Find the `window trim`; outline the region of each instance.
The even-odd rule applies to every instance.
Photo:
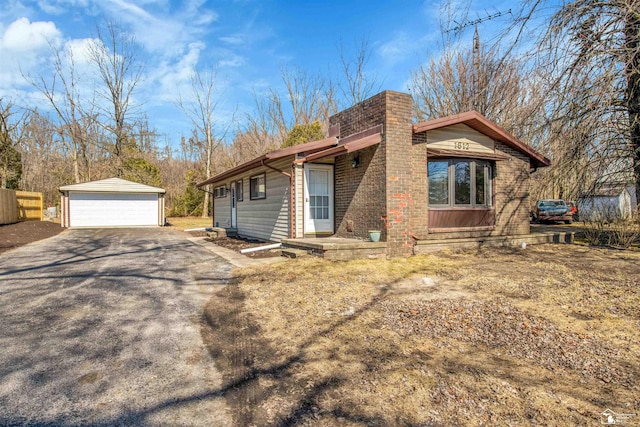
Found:
[[[266,181],[266,172],[262,172],[262,173],[255,175],[251,176],[249,180],[250,184],[250,200],[259,200],[266,199],[267,182]],[[257,178],[262,178],[264,181],[264,192],[261,196],[259,192],[257,196],[254,196],[252,183],[254,179],[259,179]]]
[[[214,199],[225,198],[226,196],[226,187],[225,185],[221,185],[221,186],[214,187],[214,189],[213,193]]]
[[[235,181],[236,191],[236,202],[242,202],[243,200],[243,178],[239,180]],[[265,186],[266,188],[266,184],[265,182]]]
[[[444,209],[493,209],[493,171],[494,167],[492,163],[486,160],[470,158],[444,158],[440,159],[427,160],[429,162],[447,162],[447,174],[448,180],[447,184],[448,194],[448,204],[432,204],[429,200],[429,195],[427,194],[429,208]],[[457,164],[469,162],[470,166],[469,172],[470,178],[469,184],[470,186],[470,204],[456,204],[456,199],[455,188],[456,184],[455,179],[455,168]],[[485,204],[480,204],[476,203],[477,192],[476,191],[476,173],[478,166],[482,166],[486,172],[484,174],[485,180],[484,190],[485,194]],[[427,180],[428,186],[427,191],[429,191],[429,186],[428,163],[427,166]]]

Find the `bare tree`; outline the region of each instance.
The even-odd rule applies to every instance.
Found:
[[[319,122],[322,126],[324,134],[328,129],[328,118],[337,111],[336,88],[332,81],[319,75],[311,75],[303,69],[296,68],[292,70],[283,69],[282,78],[284,89],[284,94],[272,88],[263,94],[254,93],[255,111],[247,116],[247,125],[236,133],[233,145],[229,150],[228,157],[230,164],[260,155],[269,150],[280,147],[284,142],[292,129],[297,125],[310,125],[315,122]]]
[[[190,76],[191,90],[186,100],[181,93],[177,102],[180,108],[193,124],[195,138],[203,140],[204,146],[203,160],[206,180],[212,176],[212,158],[214,150],[220,145],[220,140],[224,139],[229,125],[218,127],[219,122],[216,116],[221,97],[217,92],[217,70],[211,70],[206,72],[195,72]],[[210,200],[209,188],[205,188],[202,215],[203,219],[208,217]]]
[[[21,157],[18,148],[23,140],[25,125],[28,119],[28,112],[18,113],[14,104],[10,101],[5,101],[0,97],[0,188],[15,188],[20,178],[22,171]]]
[[[282,79],[286,89],[286,98],[291,114],[291,118],[288,122],[285,120],[287,131],[291,130],[295,124],[308,124],[318,121],[321,123],[327,123],[330,116],[337,111],[335,85],[330,79],[326,79],[319,75],[313,76],[301,68],[297,68],[290,70],[285,68],[282,73]],[[283,104],[281,100],[279,103],[279,117],[287,117],[286,113],[283,109]]]
[[[58,187],[63,183],[73,182],[73,174],[65,147],[60,141],[57,126],[44,116],[36,109],[31,113],[28,121],[24,126],[23,138],[20,148],[22,156],[22,174],[20,188],[29,191],[43,192],[45,203],[54,204],[58,199]]]
[[[542,0],[524,0],[507,34],[513,41],[514,48],[531,37],[525,37],[542,19],[550,23],[540,36],[535,61],[529,64],[545,70],[547,100],[545,104],[550,126],[565,131],[570,128],[579,128],[583,131],[565,134],[563,144],[572,148],[564,151],[568,153],[584,153],[584,140],[589,141],[589,166],[593,171],[593,181],[585,183],[585,187],[594,187],[609,180],[635,181],[636,194],[640,196],[640,0],[618,0],[603,2],[576,0],[558,4]],[[577,139],[567,139],[567,135],[574,135]]]
[[[414,99],[415,116],[420,121],[475,110],[496,122],[509,131],[514,131],[522,137],[524,128],[528,127],[536,111],[542,106],[539,82],[517,57],[503,57],[498,46],[487,47],[481,44],[478,38],[474,38],[474,43],[471,48],[463,49],[446,48],[438,57],[433,58],[425,65],[421,66],[412,73],[412,92]]]
[[[72,162],[74,179],[76,183],[90,179],[88,154],[91,142],[88,136],[88,127],[92,126],[92,121],[95,117],[92,111],[93,100],[85,100],[81,99],[79,87],[81,83],[80,77],[77,73],[73,51],[67,46],[61,51],[51,44],[53,74],[50,79],[41,74],[36,78],[29,76],[24,76],[48,101],[56,115],[58,124],[57,131],[68,152]]]
[[[105,85],[97,91],[106,104],[102,104],[101,108],[108,118],[108,123],[104,123],[105,128],[113,135],[112,150],[113,159],[115,163],[115,171],[117,176],[124,176],[125,147],[131,135],[134,108],[132,97],[134,91],[141,80],[143,67],[138,60],[137,46],[133,36],[122,31],[120,27],[113,23],[109,23],[106,27],[106,33],[98,27],[98,38],[89,47],[89,56],[97,68],[101,81]]]
[[[381,86],[378,81],[378,77],[376,73],[372,74],[367,71],[367,67],[371,57],[371,50],[368,39],[363,38],[355,41],[355,57],[352,59],[346,55],[344,46],[341,41],[339,48],[339,53],[343,79],[339,87],[347,105],[353,105],[362,101],[370,97],[380,90]]]

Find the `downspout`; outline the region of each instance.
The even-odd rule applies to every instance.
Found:
[[[293,193],[294,189],[293,187],[294,183],[293,173],[289,173],[278,169],[265,163],[264,158],[261,162],[262,166],[263,166],[277,172],[289,177],[290,186],[289,197],[289,215],[290,219],[289,224],[290,229],[289,232],[289,238],[294,238],[294,214],[293,216],[294,211],[293,207],[294,197]],[[292,172],[293,170],[293,164],[292,166]]]

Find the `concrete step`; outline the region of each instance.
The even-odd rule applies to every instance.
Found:
[[[282,255],[286,257],[293,258],[298,258],[306,256],[308,256],[308,252],[307,251],[302,249],[288,248],[283,248],[282,251]]]
[[[212,239],[222,238],[227,237],[231,237],[233,238],[238,237],[237,230],[237,229],[217,227],[213,227],[211,231],[207,232],[207,235]]]
[[[208,236],[213,239],[228,237],[225,229],[220,227],[213,227],[212,231],[208,232],[207,233]]]

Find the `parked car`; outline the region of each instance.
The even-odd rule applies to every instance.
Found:
[[[568,207],[570,212],[571,212],[573,221],[579,221],[579,212],[577,202],[573,201],[565,201],[565,202]]]
[[[569,225],[572,222],[573,218],[570,210],[564,200],[556,199],[545,199],[537,201],[533,218],[539,222],[556,221],[562,221]]]

